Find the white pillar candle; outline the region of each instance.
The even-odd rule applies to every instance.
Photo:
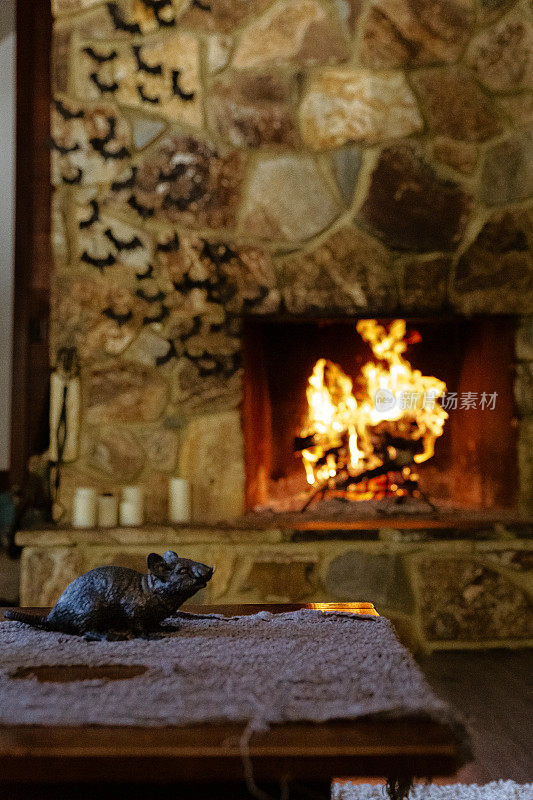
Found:
[[[99,527],[110,528],[118,526],[118,501],[116,496],[110,493],[104,493],[98,497],[98,523]]]
[[[90,528],[96,526],[97,511],[96,492],[93,488],[81,487],[75,491],[73,506],[73,527],[78,528]]]
[[[143,512],[142,503],[124,500],[120,503],[119,510],[119,515],[120,525],[128,527],[131,526],[140,526],[143,522]]]
[[[134,486],[124,486],[122,490],[122,500],[128,502],[139,503],[142,508],[143,500],[143,487],[136,485]]]
[[[190,521],[191,516],[191,489],[190,484],[187,480],[180,478],[171,478],[169,484],[169,521],[178,523]]]

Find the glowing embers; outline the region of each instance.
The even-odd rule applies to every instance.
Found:
[[[300,435],[295,439],[294,450],[301,452],[308,483],[315,488],[310,498],[321,492],[333,491],[353,500],[376,499],[392,495],[418,494],[417,476],[412,472],[412,465],[424,462],[434,454],[435,439],[442,434],[447,415],[438,401],[447,390],[444,382],[413,368],[403,355],[408,345],[421,340],[417,332],[406,338],[405,320],[395,320],[387,329],[374,320],[360,320],[356,326],[359,334],[370,345],[374,358],[362,366],[355,385],[339,366],[323,358],[318,360],[308,381],[307,394],[308,411]]]

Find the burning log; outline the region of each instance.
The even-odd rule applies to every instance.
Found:
[[[366,481],[391,473],[396,472],[400,473],[407,468],[414,465],[414,462],[408,451],[402,451],[399,458],[392,461],[388,461],[374,468],[365,470],[357,475],[351,475],[348,470],[344,469],[340,470],[334,477],[330,477],[324,480],[313,488],[301,510],[302,512],[306,510],[317,496],[322,493],[324,494],[329,490],[346,490],[350,486],[354,486]],[[411,481],[414,484],[413,489],[418,487],[417,481]]]

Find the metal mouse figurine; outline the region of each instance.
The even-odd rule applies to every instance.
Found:
[[[141,573],[135,570],[118,566],[105,566],[96,568],[78,577],[67,587],[49,614],[41,617],[15,610],[6,610],[4,618],[26,623],[32,626],[63,633],[81,635],[91,638],[130,638],[134,636],[144,636],[160,630],[160,623],[175,612],[184,602],[207,584],[214,572],[213,567],[182,557],[170,550],[161,555],[150,553],[147,558],[148,573]]]

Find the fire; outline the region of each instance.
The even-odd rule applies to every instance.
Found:
[[[308,381],[307,394],[308,409],[306,419],[298,440],[308,483],[313,486],[330,484],[332,488],[341,488],[353,493],[361,482],[381,475],[398,473],[413,483],[414,477],[409,470],[412,465],[421,463],[432,457],[436,439],[442,434],[447,415],[438,402],[446,390],[445,382],[414,369],[404,356],[407,346],[405,320],[395,320],[387,329],[375,320],[359,320],[356,330],[370,346],[375,359],[364,364],[358,377],[355,393],[351,378],[337,365],[323,358],[318,360]],[[389,488],[394,493],[402,494],[401,487],[392,482]],[[368,492],[359,492],[354,499],[367,498]]]

